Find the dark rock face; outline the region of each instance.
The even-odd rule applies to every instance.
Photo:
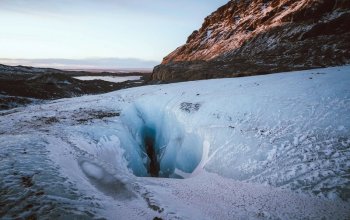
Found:
[[[232,0],[206,18],[202,26],[198,31],[194,31],[188,38],[186,43],[164,58],[162,64],[156,67],[153,72],[153,80],[169,81],[177,81],[265,74],[269,73],[339,65],[350,63],[350,0],[302,0],[298,1],[290,0]]]

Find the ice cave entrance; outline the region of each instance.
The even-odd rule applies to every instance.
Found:
[[[124,125],[128,129],[123,129],[123,131],[128,131],[119,135],[128,155],[128,167],[133,171],[134,175],[142,177],[182,178],[186,178],[192,175],[192,173],[201,162],[203,150],[203,142],[199,135],[194,131],[185,130],[185,125],[179,120],[173,112],[164,109],[160,107],[151,106],[143,102],[142,105],[136,104],[125,110],[121,117]]]
[[[156,149],[155,144],[155,130],[148,127],[146,127],[144,133],[143,137],[144,147],[147,154],[149,160],[147,166],[147,170],[151,177],[159,177],[160,166],[159,161],[160,159],[159,150]]]

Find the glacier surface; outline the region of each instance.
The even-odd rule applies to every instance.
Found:
[[[350,66],[337,67],[241,78],[208,80],[133,88],[100,95],[58,100],[0,112],[0,190],[0,217],[9,218],[39,217],[44,218],[85,218],[152,219],[157,216],[166,219],[274,219],[327,218],[346,219],[350,217]],[[147,151],[146,139],[151,140],[159,167],[159,178],[150,178],[150,161]]]

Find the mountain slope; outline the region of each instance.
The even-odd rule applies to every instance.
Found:
[[[201,28],[190,35],[185,45],[181,46],[164,58],[162,64],[154,68],[153,79],[166,81],[199,79],[251,75],[328,66],[350,63],[350,1],[344,0],[303,0],[299,1],[289,0],[232,0],[206,18]]]

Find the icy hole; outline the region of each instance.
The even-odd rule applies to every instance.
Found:
[[[135,105],[126,110],[122,116],[123,124],[128,128],[128,137],[121,137],[124,147],[127,144],[126,150],[128,163],[133,172],[137,176],[161,177],[165,178],[184,178],[189,177],[196,168],[200,162],[202,157],[202,142],[199,137],[193,132],[184,130],[184,127],[173,112],[167,111],[167,109],[146,105],[136,105]]]
[[[159,152],[160,151],[155,148],[155,132],[153,129],[149,128],[145,128],[145,131],[143,136],[144,144],[144,148],[147,154],[149,161],[149,162],[147,165],[147,169],[149,174],[153,177],[157,177],[159,176],[160,166],[159,162],[160,158]]]

